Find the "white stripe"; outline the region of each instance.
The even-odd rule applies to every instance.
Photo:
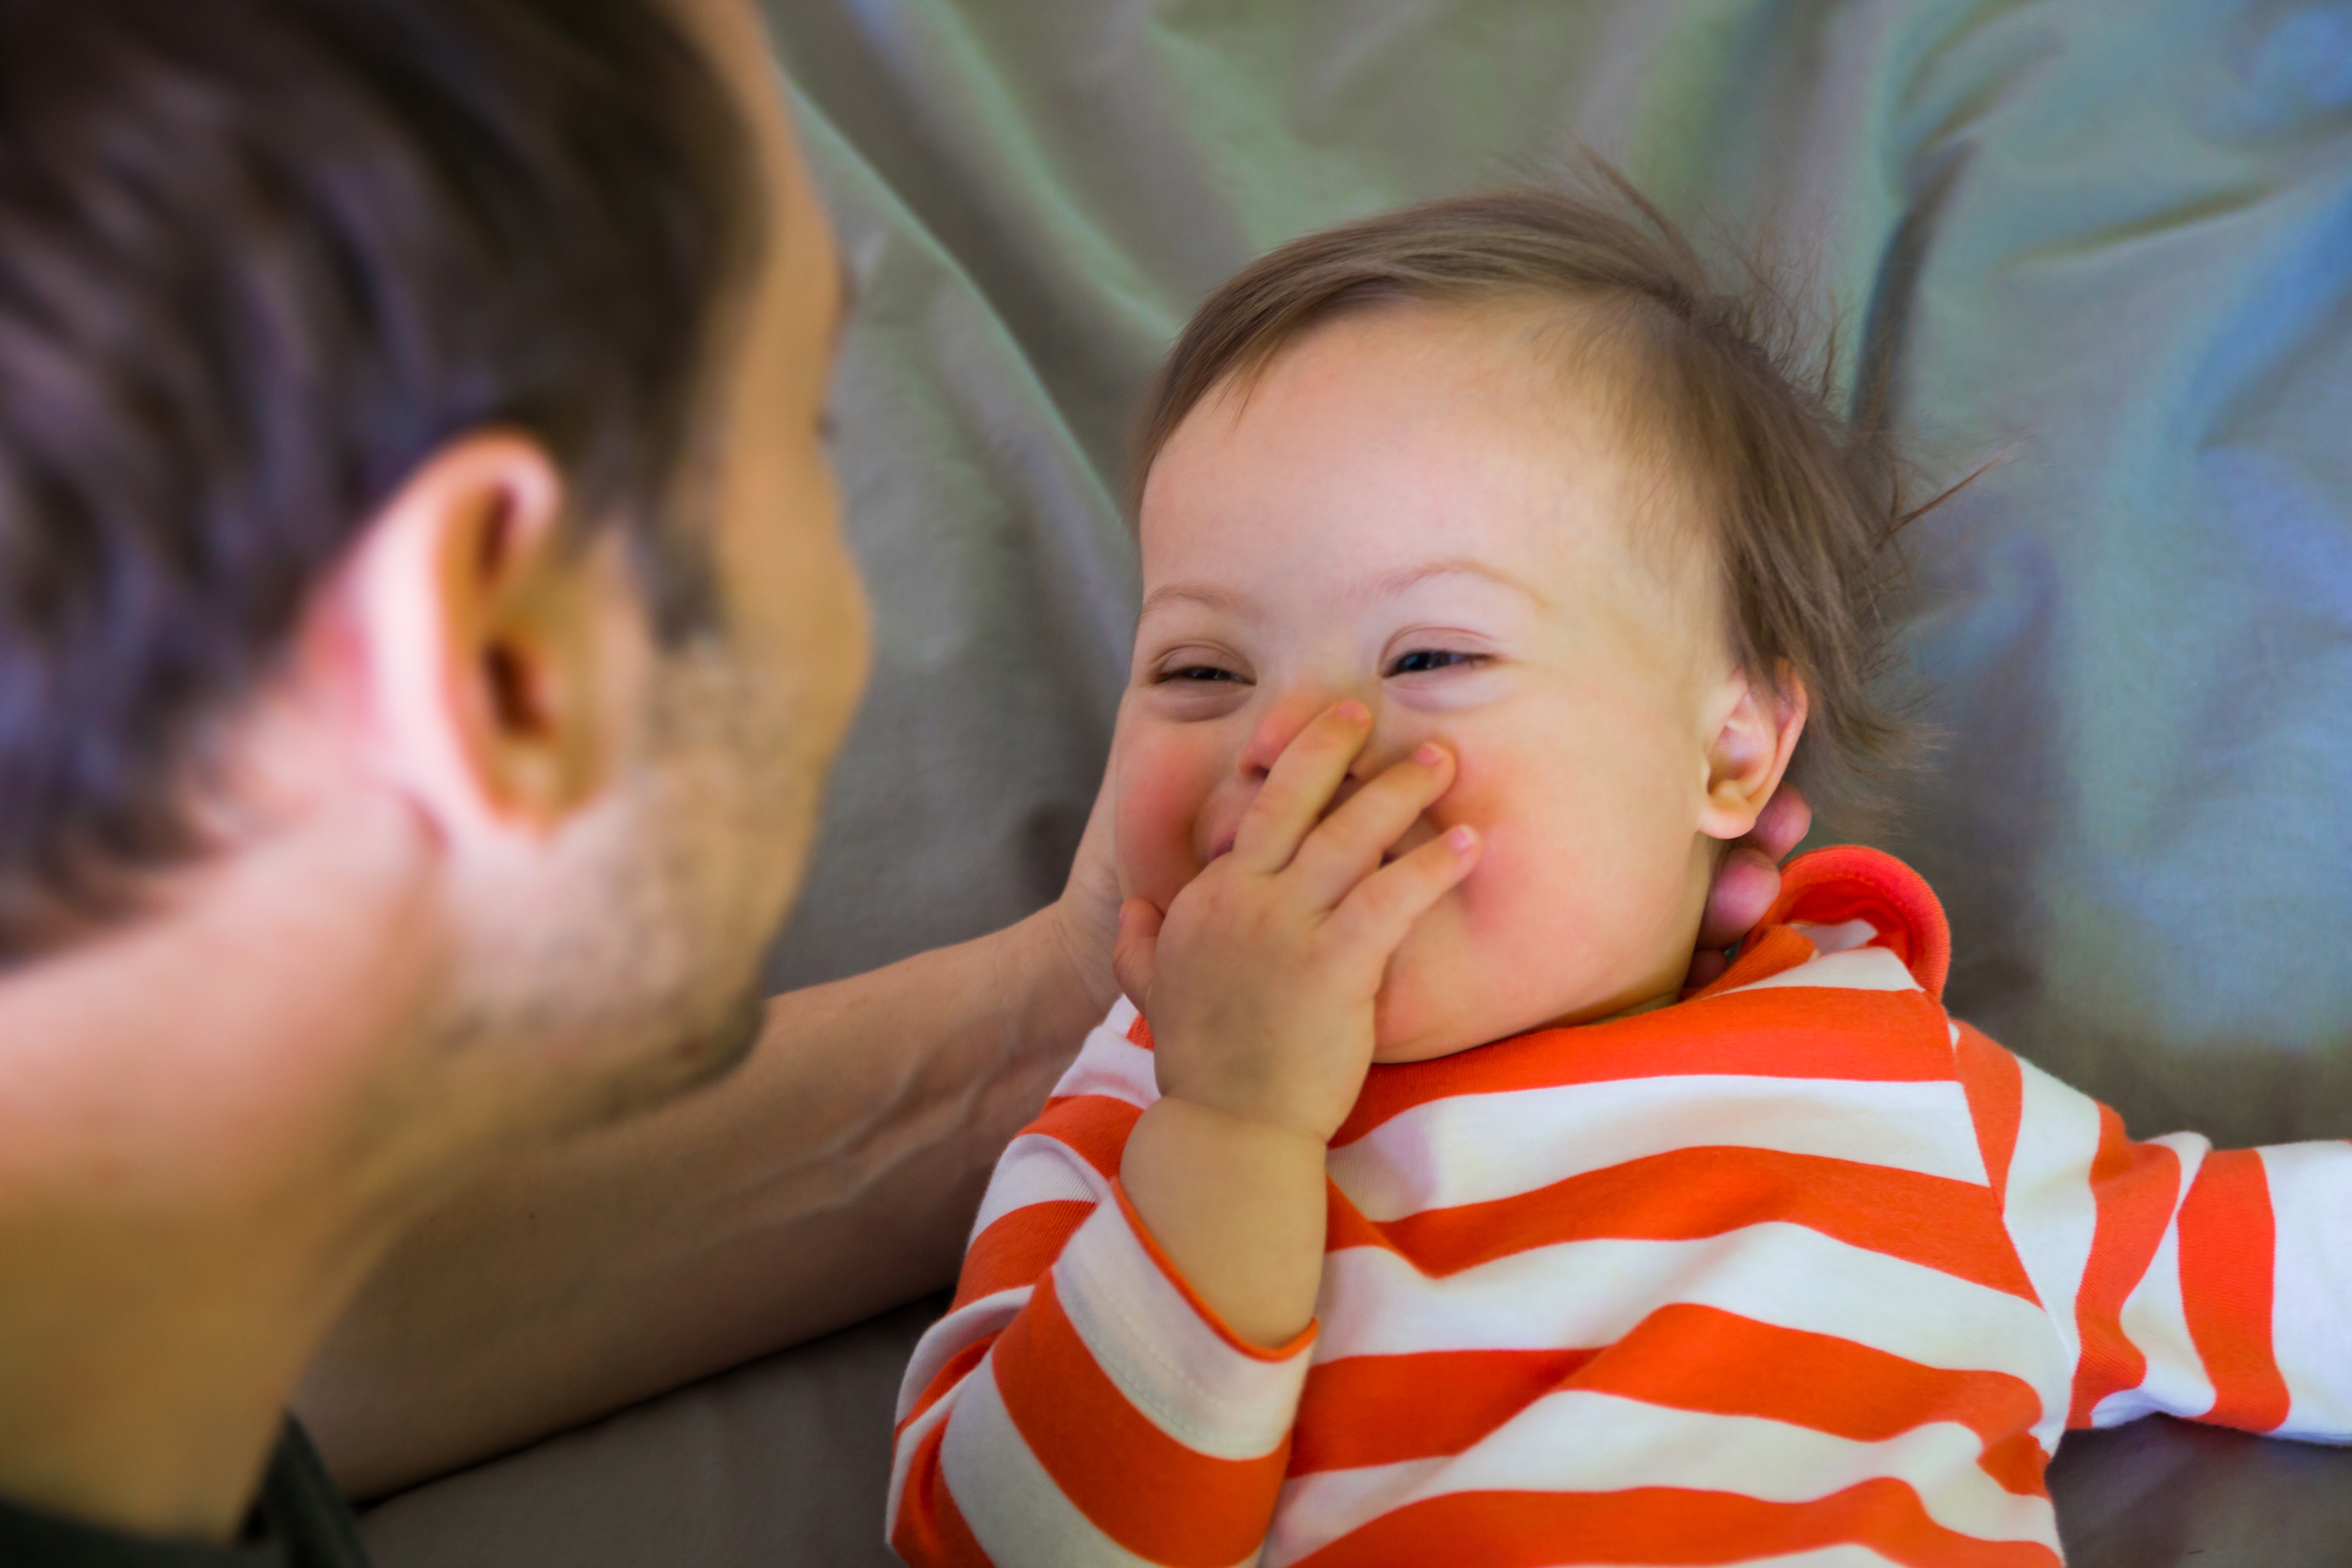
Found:
[[[1863,947],[1875,942],[1881,933],[1878,927],[1869,920],[1856,919],[1834,924],[1820,924],[1800,921],[1790,922],[1789,929],[1806,938],[1820,955],[1828,955]]]
[[[1369,1246],[1337,1250],[1326,1258],[1315,1360],[1449,1350],[1599,1347],[1613,1343],[1660,1306],[1682,1302],[1712,1307],[1774,1326],[1835,1336],[1937,1368],[2008,1372],[2046,1391],[2071,1376],[2038,1308],[2029,1301],[1899,1258],[1856,1247],[1793,1224],[1767,1222],[1705,1240],[1585,1240],[1531,1249],[1433,1279],[1394,1251]]]
[[[2005,1223],[2044,1310],[2049,1331],[2054,1333],[2065,1363],[2063,1381],[2046,1392],[2045,1418],[2035,1433],[2046,1450],[2053,1450],[2069,1412],[2072,1383],[2081,1352],[2075,1305],[2096,1230],[2096,1209],[2088,1173],[2098,1149],[2100,1121],[2098,1103],[2020,1058],[2021,1098],[2020,1124],[2005,1195]]]
[[[963,1387],[961,1384],[927,1410],[894,1439],[891,1473],[887,1497],[884,1527],[886,1542],[895,1533],[914,1454],[932,1429],[950,1416]]]
[[[1082,1043],[1079,1053],[1054,1087],[1052,1098],[1098,1093],[1140,1106],[1158,1098],[1154,1054],[1127,1038],[1128,1024],[1115,1024],[1123,1009],[1130,1021],[1135,1014],[1123,1001],[1106,1022],[1090,1031]]]
[[[1361,1467],[1319,1472],[1286,1481],[1280,1495],[1263,1559],[1265,1568],[1279,1568],[1316,1551],[1391,1510],[1423,1485],[1432,1484],[1458,1456],[1444,1455],[1391,1464]]]
[[[1075,1150],[1046,1134],[1025,1132],[1014,1138],[1000,1156],[969,1235],[974,1239],[1007,1213],[1037,1202],[1078,1200],[1100,1203],[1110,1197],[1110,1183]],[[1145,1107],[1157,1099],[1152,1054],[1128,1041],[1126,1033],[1138,1013],[1123,997],[1102,1024],[1090,1031],[1077,1057],[1053,1089],[1054,1098],[1095,1095]]]
[[[2150,1141],[2173,1149],[2180,1163],[2180,1178],[2172,1212],[2146,1273],[2126,1297],[2118,1319],[2122,1333],[2147,1357],[2147,1368],[2139,1388],[2115,1391],[2098,1402],[2091,1413],[2093,1424],[2103,1428],[2156,1412],[2191,1417],[2208,1413],[2217,1395],[2189,1331],[2179,1275],[2179,1221],[2180,1208],[2211,1145],[2205,1138],[2192,1133],[2175,1133]]]
[[[1071,1568],[1149,1568],[1148,1561],[1122,1548],[1085,1516],[1064,1494],[1032,1452],[1006,1411],[993,1376],[992,1357],[982,1363],[965,1384],[940,1448],[940,1469],[961,1514],[991,1561],[1006,1568],[1033,1563]]]
[[[1739,1147],[1845,1160],[1982,1184],[1988,1182],[1964,1090],[1956,1081],[1886,1082],[1724,1075],[1678,1075],[1455,1096],[1414,1106],[1330,1153],[1332,1178],[1366,1217],[1381,1222],[1428,1210],[1516,1196],[1563,1180],[1639,1159],[1700,1147]]]
[[[1041,1202],[1076,1200],[1099,1204],[1111,1200],[1111,1184],[1090,1163],[1062,1141],[1042,1133],[1024,1132],[1013,1140],[1000,1157],[970,1233],[973,1241],[995,1222],[1013,1211]]]
[[[1772,987],[1817,987],[1892,992],[1924,990],[1902,960],[1887,948],[1866,947],[1817,956],[1765,978],[1716,994],[1727,996]]]
[[[1003,1331],[1026,1304],[1034,1288],[1027,1282],[973,1300],[947,1314],[923,1333],[904,1373],[894,1420],[902,1422],[943,1365],[968,1344]]]
[[[1875,1478],[1900,1479],[1916,1493],[1927,1516],[1945,1528],[1980,1540],[2056,1543],[2054,1518],[2047,1497],[2012,1495],[1978,1464],[1983,1447],[1974,1432],[1954,1422],[1929,1422],[1881,1442],[1861,1442],[1774,1419],[1686,1411],[1597,1392],[1570,1389],[1537,1399],[1483,1441],[1431,1471],[1417,1464],[1378,1468],[1392,1478],[1385,1497],[1375,1497],[1363,1477],[1334,1472],[1347,1502],[1335,1508],[1320,1500],[1322,1476],[1302,1477],[1287,1496],[1302,1518],[1359,1525],[1370,1517],[1432,1497],[1475,1491],[1612,1492],[1654,1487],[1723,1492],[1783,1504],[1809,1503]],[[1286,1551],[1295,1552],[1309,1543],[1286,1519],[1277,1522]]]
[[[2352,1351],[2347,1351],[2347,1321],[2352,1319],[2352,1146],[2342,1142],[2312,1142],[2260,1149],[2276,1228],[2273,1322],[2273,1352],[2290,1394],[2290,1411],[2279,1436],[2338,1442],[2352,1441]]]
[[[1205,1455],[1229,1460],[1257,1459],[1273,1450],[1287,1436],[1310,1360],[1305,1350],[1276,1362],[1249,1354],[1227,1342],[1192,1305],[1154,1260],[1116,1205],[1105,1205],[1079,1226],[1055,1266],[1055,1292],[1062,1308],[1097,1363],[1127,1400],[1171,1439]]]
[[[1900,1568],[1893,1561],[1864,1547],[1846,1544],[1822,1549],[1766,1558],[1743,1559],[1730,1568]],[[1633,1568],[1633,1565],[1612,1565],[1591,1564],[1579,1568]]]

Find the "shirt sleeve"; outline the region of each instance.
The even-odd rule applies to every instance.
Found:
[[[1255,1561],[1279,1493],[1313,1330],[1279,1350],[1258,1349],[1234,1336],[1192,1290],[1150,1237],[1117,1184],[1119,1157],[1136,1119],[1154,1097],[1150,1052],[1127,1037],[1134,1010],[1124,1003],[1091,1036],[1041,1117],[1005,1150],[984,1198],[953,1305],[919,1343],[901,1387],[888,1511],[891,1546],[911,1565],[1162,1564],[1213,1568]]]
[[[2116,1112],[2024,1062],[1963,1025],[1958,1050],[1976,1103],[2006,1108],[2007,1157],[2000,1174],[2009,1227],[2044,1306],[2074,1359],[2068,1426],[2105,1428],[2152,1412],[2293,1438],[2352,1442],[2352,1342],[2342,1331],[2352,1316],[2352,1143],[2334,1141],[2220,1152],[2194,1132],[2131,1141]]]

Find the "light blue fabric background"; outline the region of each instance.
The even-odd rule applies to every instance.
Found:
[[[2122,4],[1482,0],[777,2],[771,12],[865,297],[840,385],[853,532],[880,612],[877,680],[835,795],[836,833],[772,971],[780,982],[839,973],[1016,916],[1054,890],[1108,740],[1132,610],[1134,553],[1117,504],[1139,390],[1192,304],[1233,268],[1292,235],[1408,199],[1560,170],[1580,144],[1606,153],[1697,233],[1769,234],[1843,317],[1848,354],[1892,354],[1900,412],[1933,476],[1999,466],[1915,533],[1921,571],[1906,637],[1942,742],[1905,786],[1893,847],[1929,875],[1955,920],[1954,999],[2000,1039],[2123,1109],[2141,1134],[2192,1124],[2230,1141],[2352,1133],[2352,5],[2167,0]]]

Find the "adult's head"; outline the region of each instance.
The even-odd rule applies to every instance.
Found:
[[[833,245],[791,144],[749,6],[719,0],[0,0],[0,993],[134,951],[308,823],[389,801],[416,846],[401,941],[430,934],[398,1027],[340,1068],[383,1141],[434,1119],[482,1144],[604,1118],[719,1071],[749,1044],[755,957],[796,881],[820,786],[862,670],[863,608],[839,542],[818,426],[841,294]],[[298,978],[260,965],[217,980],[261,997]]]

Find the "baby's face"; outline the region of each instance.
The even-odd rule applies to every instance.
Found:
[[[1711,756],[1742,684],[1729,668],[1700,552],[1663,510],[1653,472],[1624,453],[1594,394],[1580,394],[1528,349],[1529,328],[1496,313],[1399,307],[1328,322],[1286,349],[1244,398],[1215,395],[1188,416],[1152,468],[1140,510],[1144,602],[1119,727],[1117,852],[1127,893],[1164,906],[1207,862],[1225,851],[1275,758],[1314,714],[1345,696],[1366,702],[1376,722],[1347,791],[1433,740],[1458,757],[1457,782],[1397,846],[1399,854],[1463,822],[1486,841],[1470,876],[1420,922],[1392,962],[1379,1004],[1377,1059],[1421,1060],[1550,1023],[1591,1020],[1674,995],[1686,967],[1713,864],[1710,840],[1747,830],[1711,789]]]

